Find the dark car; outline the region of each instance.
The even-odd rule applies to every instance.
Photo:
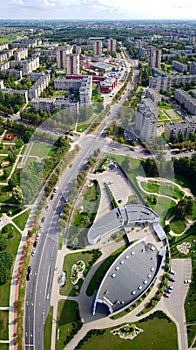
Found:
[[[31,280],[30,279],[30,275],[31,274],[27,273],[26,278],[27,281]]]
[[[51,201],[52,199],[53,201],[54,195],[53,193],[50,197]]]
[[[27,270],[28,274],[30,274],[32,269],[31,266],[32,265],[29,265]]]
[[[42,217],[41,220],[42,223],[44,223],[45,219],[45,217]]]
[[[33,244],[33,247],[36,248],[37,246],[38,241],[36,239]]]
[[[169,281],[174,282],[175,282],[175,279],[173,278],[169,278]]]

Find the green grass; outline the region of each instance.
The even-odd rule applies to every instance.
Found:
[[[27,220],[29,216],[30,210],[26,210],[26,211],[16,217],[16,219],[15,217],[13,221],[19,228],[20,229],[23,231],[25,227]]]
[[[65,346],[64,342],[65,342],[67,337],[73,336],[73,329],[77,321],[77,324],[79,324],[80,318],[79,312],[78,303],[74,301],[64,300],[60,300],[58,304],[57,326],[56,341],[56,345],[55,350],[63,350]],[[81,329],[81,324],[80,327]]]
[[[30,155],[33,156],[37,156],[41,158],[44,157],[48,156],[49,152],[51,148],[52,147],[46,144],[42,143],[35,142],[37,143],[33,143],[33,145],[31,149]]]
[[[171,183],[169,183],[158,181],[153,181],[149,180],[148,182],[141,182],[141,187],[142,185],[143,189],[151,193],[156,193],[166,195],[173,198],[178,199],[182,199],[184,195],[184,194],[178,187]]]
[[[0,311],[0,320],[2,323],[2,327],[0,327],[0,340],[8,340],[9,335],[8,331],[9,317],[9,311]]]
[[[177,220],[174,218],[173,218],[170,223],[171,230],[175,233],[178,234],[182,233],[184,231],[186,227],[186,221],[184,220],[180,221],[182,220]]]
[[[188,330],[188,342],[189,346],[192,344],[193,340],[196,335],[196,302],[195,304],[196,296],[196,287],[195,283],[191,283],[189,287],[185,302],[185,306],[186,318],[187,323],[189,323]],[[192,260],[192,276],[195,276],[196,272],[196,260],[194,257]]]
[[[91,267],[91,265],[95,259],[95,257],[93,261],[93,255],[94,257],[93,251],[86,251],[82,252],[76,253],[66,255],[64,259],[63,270],[66,274],[66,279],[65,283],[60,289],[60,294],[62,295],[77,296],[81,288],[83,281],[82,279],[79,280],[77,284],[79,288],[76,290],[71,282],[71,270],[72,266],[80,260],[83,260],[86,266],[84,273],[83,273],[85,277],[89,271]],[[100,255],[98,249],[96,254]]]
[[[10,253],[14,259],[16,259],[15,258],[21,238],[21,234],[19,232],[12,224],[8,224],[7,226],[8,232],[13,232],[13,238],[10,238],[8,241],[8,245],[6,249],[6,251]],[[0,286],[0,306],[9,306],[10,285],[10,280],[8,280],[5,284]],[[6,234],[2,234],[3,238],[4,237],[8,236]],[[14,265],[14,260],[13,263]]]
[[[171,216],[173,213],[175,206],[176,208],[176,203],[168,198],[162,197],[156,197],[157,201],[157,203],[156,204],[152,204],[151,202],[147,200],[147,205],[152,209],[159,215],[161,219],[161,223],[164,224],[164,220],[167,218],[171,217]]]
[[[9,350],[9,342],[8,344],[4,343],[1,343],[0,346],[1,350]]]
[[[125,245],[114,252],[107,258],[104,261],[98,268],[90,281],[86,291],[87,296],[92,296],[95,291],[96,290],[97,290],[99,286],[101,281],[105,274],[108,269],[115,260],[122,252],[125,248]]]
[[[79,123],[77,126],[76,131],[79,132],[83,132],[87,129],[90,124],[88,123]]]
[[[160,319],[155,317],[152,319],[145,320],[141,322],[134,323],[137,327],[143,330],[139,335],[132,340],[126,339],[127,340],[122,339],[117,335],[112,334],[109,332],[113,329],[119,328],[119,326],[111,328],[105,330],[104,334],[100,335],[92,335],[80,348],[82,350],[90,350],[96,348],[96,350],[102,350],[104,347],[104,350],[130,350],[139,350],[137,349],[146,350],[178,350],[177,341],[177,336],[176,327],[174,323],[165,319]],[[79,349],[77,346],[76,349]]]
[[[184,257],[194,258],[195,256],[195,252],[196,244],[192,241],[196,239],[195,235],[196,229],[196,223],[194,223],[182,236],[170,237],[169,240],[170,245],[171,253],[172,258],[186,258]],[[186,255],[182,253],[179,252],[177,248],[177,245],[181,245],[183,242],[187,242],[191,243],[191,247],[188,254]]]
[[[50,350],[51,348],[51,337],[52,331],[53,315],[53,306],[50,306],[48,314],[45,322],[44,329],[44,349],[46,350]]]

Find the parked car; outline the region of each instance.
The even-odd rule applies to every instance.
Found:
[[[36,236],[36,240],[39,240],[40,236],[39,232]]]
[[[173,278],[169,278],[169,281],[174,282],[175,282],[175,279]]]
[[[36,248],[37,244],[37,240],[35,240],[33,244],[33,247]]]
[[[31,266],[32,265],[29,265],[27,270],[28,274],[30,274],[32,269]]]
[[[173,270],[170,270],[170,274],[175,275],[177,273]]]
[[[35,256],[36,251],[35,247],[32,251],[31,255],[34,256]]]
[[[169,289],[173,290],[173,287],[169,285],[167,285],[167,289]]]
[[[170,296],[168,293],[164,292],[163,295],[164,297],[169,298]]]
[[[191,282],[191,280],[187,279],[185,281],[184,279],[184,284],[190,284]]]

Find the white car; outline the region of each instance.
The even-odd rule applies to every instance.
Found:
[[[185,280],[184,281],[185,284],[190,284],[191,282],[192,281],[187,279]]]
[[[31,255],[34,256],[35,256],[36,250],[37,249],[33,249]]]

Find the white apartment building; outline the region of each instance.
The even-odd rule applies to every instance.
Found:
[[[146,91],[146,98],[150,98],[155,104],[157,104],[162,100],[162,96],[157,90],[150,88],[149,87]]]
[[[83,81],[82,79],[81,87],[79,89],[79,93],[80,103],[83,104],[91,104],[92,90],[92,76],[84,76]]]
[[[148,48],[148,63],[150,67],[160,68],[161,58],[161,50],[153,46],[152,46]]]
[[[173,76],[169,75],[165,75],[167,76],[150,77],[149,82],[149,87],[157,90],[158,91],[164,91],[164,92],[169,90],[173,87],[177,86],[181,83],[185,84],[183,85],[194,83],[196,83],[196,75],[175,75]]]
[[[196,115],[196,99],[194,98],[189,94],[183,90],[181,89],[175,89],[174,94],[175,99],[191,114],[194,115]]]
[[[103,47],[102,40],[97,40],[93,41],[93,47],[94,55],[97,56],[101,56],[102,54],[102,49]]]
[[[21,62],[22,70],[23,75],[26,75],[31,72],[39,68],[39,57],[34,57],[30,58],[28,60],[20,61],[18,62]]]
[[[69,113],[73,113],[74,115],[79,112],[79,104],[77,103],[71,103],[68,101],[63,100],[65,99],[47,98],[33,98],[31,101],[31,103],[32,107],[35,112],[39,111],[40,109],[44,111],[51,112],[52,112],[57,109],[60,110],[66,109]]]
[[[109,40],[108,38],[107,45],[107,50],[111,53],[115,52],[116,50],[116,39],[110,38]]]
[[[146,142],[148,143],[152,143],[155,139],[158,120],[158,108],[154,102],[151,99],[145,98],[137,105],[136,116],[135,124],[135,128],[139,133],[140,137]]]
[[[56,52],[57,68],[64,68],[64,69],[66,68],[67,56],[68,55],[72,54],[73,48],[73,46],[67,45],[66,46],[62,46],[58,47],[58,48]]]
[[[79,54],[69,54],[71,55],[67,55],[66,60],[66,68],[67,74],[77,74],[75,75],[79,74],[80,66]]]
[[[14,52],[14,60],[21,61],[23,59],[27,58],[28,56],[28,49],[26,48],[19,48],[18,50]]]
[[[35,84],[28,90],[28,93],[29,99],[36,98],[38,98],[44,90],[47,86],[48,87],[50,80],[50,74],[45,74],[37,80]]]

